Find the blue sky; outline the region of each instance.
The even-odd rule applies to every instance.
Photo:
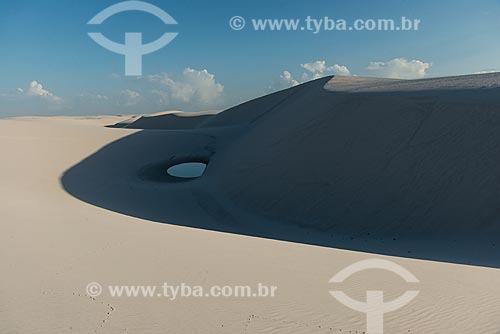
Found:
[[[456,1],[397,1],[393,0],[339,1],[334,0],[312,1],[200,1],[148,1],[164,10],[177,20],[178,25],[166,25],[150,14],[136,11],[117,14],[95,28],[86,24],[96,14],[107,7],[121,1],[58,0],[0,1],[0,41],[2,48],[0,55],[0,117],[22,115],[147,113],[172,109],[195,110],[227,107],[263,94],[322,75],[335,74],[415,78],[466,74],[500,69],[500,0]],[[250,19],[304,19],[308,16],[346,20],[392,18],[398,21],[401,16],[421,20],[419,31],[321,31],[315,34],[310,31],[253,31]],[[145,42],[153,41],[167,31],[178,32],[178,36],[168,45],[156,52],[143,57],[143,77],[124,77],[124,56],[108,51],[91,40],[87,34],[92,31],[101,32],[110,39],[122,43],[126,32],[142,32]],[[244,30],[234,31],[228,25],[229,19],[237,15],[244,17],[248,22]]]

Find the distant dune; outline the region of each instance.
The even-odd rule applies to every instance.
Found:
[[[175,111],[171,111],[133,117],[129,119],[110,126],[109,127],[139,129],[189,129],[197,127],[205,121],[220,112],[216,110],[211,110],[207,111],[193,112]]]

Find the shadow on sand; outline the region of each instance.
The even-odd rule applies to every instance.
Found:
[[[233,116],[225,115],[231,121],[225,126],[204,126],[193,129],[179,130],[149,129],[134,133],[107,145],[65,172],[61,179],[64,189],[73,196],[87,203],[116,212],[150,221],[299,243],[420,259],[494,267],[500,267],[500,247],[498,233],[500,224],[486,226],[485,233],[472,233],[481,230],[481,221],[470,227],[457,226],[460,233],[449,233],[463,204],[461,196],[454,206],[459,211],[448,210],[450,221],[444,221],[431,233],[423,233],[416,228],[384,229],[384,223],[380,212],[367,214],[367,219],[378,219],[379,228],[372,223],[365,224],[347,211],[338,211],[337,206],[342,205],[358,212],[367,206],[370,199],[377,205],[387,205],[387,211],[392,210],[391,203],[374,202],[381,196],[397,203],[394,187],[401,191],[410,176],[422,184],[422,178],[431,186],[443,176],[423,173],[414,169],[425,168],[421,152],[434,152],[438,158],[441,150],[419,138],[423,144],[408,148],[410,157],[405,157],[396,144],[394,156],[386,146],[380,145],[380,172],[372,177],[382,183],[372,183],[376,190],[364,189],[368,201],[359,204],[351,199],[324,197],[324,192],[339,189],[343,182],[338,180],[338,173],[343,172],[348,176],[365,171],[353,168],[338,170],[331,176],[320,175],[321,170],[333,162],[327,159],[338,159],[334,153],[317,162],[318,166],[309,167],[306,161],[314,161],[306,155],[311,149],[301,150],[299,143],[293,152],[302,154],[303,163],[296,172],[305,177],[303,189],[298,182],[295,194],[291,192],[286,177],[295,177],[292,170],[283,176],[281,194],[285,199],[267,206],[265,190],[248,200],[246,196],[259,189],[274,189],[272,185],[279,185],[277,176],[270,178],[248,175],[248,168],[264,173],[269,173],[268,161],[256,161],[240,138],[252,124],[274,116],[261,113],[258,117],[235,124]],[[167,166],[184,161],[201,161],[209,164],[201,178],[176,183],[165,176]],[[426,192],[430,189],[423,186],[406,190],[399,196],[416,198],[409,214],[428,204],[416,201],[421,198],[431,197],[430,203],[421,212],[431,212],[440,198]],[[287,158],[287,150],[280,151],[281,140],[270,135],[256,143],[257,149],[268,150],[285,164],[293,164]],[[316,206],[323,216],[311,216],[312,222],[326,217],[320,224],[314,225],[308,222],[306,216],[299,217],[293,213],[298,210],[292,203],[307,203],[308,197],[316,199]],[[300,87],[269,97],[272,107],[267,112],[275,112],[291,95],[300,93]],[[397,167],[401,157],[413,168],[414,174],[399,177],[388,169],[386,159]],[[471,190],[470,197],[482,192],[487,200],[496,188],[486,182]],[[416,115],[415,132],[409,132],[410,140],[416,140],[418,131],[426,131]],[[492,164],[492,169],[476,169],[482,173],[492,173],[500,161],[495,156],[494,161],[482,161]],[[490,224],[497,214],[477,212]],[[462,161],[456,155],[447,160],[451,166]],[[372,170],[377,170],[376,158],[371,151]],[[456,195],[456,188],[450,188],[448,198]],[[350,150],[356,150],[354,139],[350,139]],[[314,83],[320,88],[326,83],[324,79]],[[433,143],[447,141],[438,136]],[[308,168],[312,168],[313,176],[306,176]],[[343,158],[346,164],[352,163],[347,156]],[[428,120],[430,116],[424,112],[422,118]],[[441,145],[443,150],[449,150],[451,146]],[[276,210],[276,215],[268,214],[270,209]],[[468,179],[466,174],[456,184]],[[388,184],[391,179],[402,184]],[[321,135],[321,127],[313,133]],[[359,188],[354,180],[352,189]],[[390,212],[395,221],[400,218]],[[396,133],[400,137],[405,141],[404,134]],[[500,135],[493,143],[500,143]],[[444,129],[448,134],[455,129]],[[120,128],[109,131],[125,131]],[[330,227],[324,221],[332,221]],[[495,114],[496,125],[500,123]],[[359,226],[351,228],[356,221]],[[337,187],[329,190],[330,184]],[[364,127],[372,126],[369,121]],[[245,166],[237,165],[240,160]],[[276,166],[278,171],[284,167]],[[288,216],[282,212],[290,211]]]

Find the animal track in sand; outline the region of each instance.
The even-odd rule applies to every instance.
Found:
[[[97,302],[104,306],[108,309],[104,318],[99,324],[98,322],[98,326],[95,330],[94,328],[94,333],[98,333],[98,328],[103,328],[106,323],[110,318],[112,314],[115,310],[115,307],[110,304],[103,301],[99,301],[96,297],[89,296],[88,294],[85,294],[73,292],[72,294],[77,297],[84,298],[93,302]]]

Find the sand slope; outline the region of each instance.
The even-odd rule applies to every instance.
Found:
[[[364,315],[339,304],[327,291],[337,288],[362,301],[366,290],[385,290],[387,299],[393,299],[412,287],[421,292],[408,306],[385,316],[385,333],[497,333],[500,328],[500,271],[496,269],[341,250],[337,247],[453,262],[483,264],[498,268],[497,226],[493,223],[495,178],[496,114],[496,88],[471,88],[469,92],[424,93],[413,89],[408,93],[334,92],[324,90],[325,78],[253,101],[196,124],[195,130],[119,129],[104,126],[126,121],[127,117],[63,118],[25,118],[0,120],[0,264],[0,333],[361,333],[366,330]],[[173,301],[162,298],[117,298],[104,294],[94,299],[85,294],[85,285],[94,281],[102,284],[151,285],[187,283],[193,285],[253,285],[260,283],[279,286],[275,298],[186,298]],[[388,259],[405,266],[421,281],[416,287],[387,272],[376,270],[355,276],[338,286],[327,281],[344,267],[356,261],[374,257]],[[143,171],[198,157],[208,158],[209,165],[203,178],[185,183],[166,183]],[[476,211],[478,218],[468,222],[458,215]],[[440,205],[428,205],[427,196]],[[378,213],[371,212],[378,204],[383,210]],[[453,217],[429,223],[435,217]]]
[[[323,78],[251,101],[195,123],[193,130],[151,130],[158,117],[144,118],[131,126],[138,128],[142,124],[147,130],[133,134],[109,145],[68,171],[61,180],[66,190],[75,196],[94,205],[148,220],[270,238],[394,255],[499,267],[500,241],[499,207],[500,165],[500,113],[499,74],[406,81],[385,79],[348,78]],[[141,171],[150,168],[161,170],[169,165],[191,159],[210,161],[204,177],[187,184],[172,185],[141,178]],[[192,201],[197,203],[200,211],[189,209]]]
[[[406,83],[401,92],[396,91],[391,79],[391,89],[385,89],[385,79],[378,91],[374,88],[342,93],[325,91],[322,87],[327,79],[319,80],[297,88],[297,92],[255,122],[229,147],[215,156],[211,164],[213,175],[233,202],[274,218],[330,231],[347,231],[354,234],[371,232],[386,236],[451,238],[474,235],[491,236],[500,244],[500,208],[500,172],[500,74],[477,77],[472,80],[466,77],[449,81],[436,79]],[[335,90],[336,78],[328,84]],[[497,86],[488,86],[493,78]],[[352,79],[340,78],[341,83]]]
[[[181,227],[169,224],[157,224],[88,205],[65,192],[59,183],[59,177],[64,171],[103,146],[123,137],[133,135],[138,130],[110,129],[102,126],[119,120],[115,118],[99,119],[38,118],[0,121],[0,149],[3,159],[0,169],[0,261],[2,268],[0,279],[0,333],[62,333],[249,333],[362,333],[365,329],[365,318],[361,313],[350,310],[333,299],[327,292],[340,286],[326,283],[339,270],[354,262],[375,255]],[[419,279],[419,296],[406,307],[386,315],[385,326],[387,333],[498,333],[500,314],[500,271],[494,269],[385,257],[405,266]],[[253,285],[259,282],[279,286],[276,298],[204,298],[168,300],[161,298],[115,298],[105,295],[93,299],[86,295],[85,286],[93,280],[102,284],[157,285],[166,281],[172,284],[184,283],[204,286],[232,284]],[[357,274],[339,287],[354,298],[364,300],[364,291],[374,288],[386,290],[388,299],[395,298],[411,287],[395,275],[381,271],[372,271],[367,275]],[[190,211],[202,210],[192,201]]]

